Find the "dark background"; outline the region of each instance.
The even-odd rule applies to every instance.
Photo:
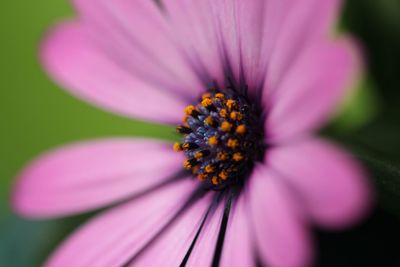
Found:
[[[9,191],[14,177],[23,166],[36,155],[52,147],[77,140],[117,135],[148,136],[171,139],[171,128],[126,119],[109,114],[79,101],[60,90],[46,77],[37,60],[37,50],[43,35],[50,26],[63,18],[74,16],[67,0],[15,0],[0,2],[0,124],[0,266],[19,267],[39,266],[50,252],[69,232],[77,227],[88,215],[50,221],[28,221],[13,215],[9,208]],[[370,168],[372,182],[376,189],[376,207],[369,218],[360,225],[345,232],[326,232],[315,228],[318,266],[400,266],[400,254],[398,250],[400,237],[400,52],[400,0],[347,0],[339,26],[340,31],[351,32],[362,44],[366,57],[366,73],[359,92],[336,119],[320,133],[333,139],[347,147]]]

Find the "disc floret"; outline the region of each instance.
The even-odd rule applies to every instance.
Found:
[[[174,143],[174,151],[183,151],[186,156],[183,166],[201,181],[209,183],[214,188],[223,188],[231,184],[242,182],[246,176],[251,171],[255,161],[260,159],[264,149],[263,141],[263,133],[260,113],[257,109],[255,105],[251,103],[247,97],[239,94],[232,90],[225,90],[224,92],[216,90],[211,90],[201,96],[197,105],[190,105],[185,108],[185,114],[182,125],[177,126],[177,131],[183,135],[182,143]]]

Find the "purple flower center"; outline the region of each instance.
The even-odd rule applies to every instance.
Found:
[[[184,151],[186,158],[183,166],[201,181],[209,184],[211,188],[217,190],[226,188],[228,185],[239,184],[243,184],[246,178],[251,172],[256,161],[261,161],[265,150],[263,124],[261,112],[254,103],[257,101],[250,101],[249,96],[239,93],[235,90],[229,89],[221,90],[211,89],[199,99],[198,105],[189,105],[185,110],[185,116],[182,125],[177,126],[177,131],[183,135],[182,143],[174,143],[174,151]]]

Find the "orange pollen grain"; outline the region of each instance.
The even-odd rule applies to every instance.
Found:
[[[233,160],[237,161],[237,162],[242,160],[243,159],[243,155],[241,153],[237,152],[233,154]]]
[[[230,118],[233,120],[241,120],[243,117],[243,115],[239,112],[234,111],[230,113]]]
[[[198,152],[195,154],[195,158],[198,160],[202,158],[203,157],[203,153],[202,152]]]
[[[190,105],[186,107],[185,110],[185,114],[187,115],[191,115],[196,108],[192,105]]]
[[[189,151],[190,145],[187,143],[186,143],[182,145],[182,148],[187,151],[188,149]]]
[[[228,114],[226,109],[222,109],[219,111],[219,115],[224,118],[226,118],[227,114]]]
[[[174,142],[173,149],[175,152],[178,152],[182,150],[181,144],[177,142],[175,144]]]
[[[226,121],[223,121],[221,125],[221,130],[225,132],[229,132],[231,130],[232,126],[232,124]]]
[[[204,174],[200,174],[197,176],[198,180],[203,181],[205,181],[206,177]]]
[[[224,99],[224,97],[225,97],[223,93],[219,93],[215,94],[215,97],[219,99]]]
[[[227,146],[230,148],[235,148],[239,145],[238,140],[230,138],[229,140],[228,138]]]
[[[206,166],[204,170],[205,170],[205,172],[209,173],[213,172],[215,168],[213,166],[209,164],[209,165]]]
[[[242,124],[242,125],[237,126],[236,131],[236,133],[241,134],[241,135],[245,133],[246,131],[246,126]]]
[[[236,106],[236,101],[232,99],[228,99],[226,103],[226,106],[230,109],[231,109]]]
[[[228,159],[228,156],[226,152],[218,152],[217,157],[217,159],[222,161]]]
[[[202,99],[210,98],[212,96],[211,93],[205,93],[202,95]]]
[[[185,169],[188,169],[189,170],[192,166],[189,161],[190,160],[185,160],[183,165]]]
[[[212,105],[212,100],[209,98],[205,98],[201,101],[201,105],[204,107],[208,107]]]
[[[218,177],[217,176],[213,176],[211,180],[211,181],[213,185],[218,185]]]
[[[228,178],[228,173],[224,170],[219,173],[219,177],[223,180],[227,180]]]
[[[208,143],[210,146],[214,146],[218,144],[218,138],[216,136],[212,136],[208,139]]]
[[[208,116],[205,120],[205,121],[208,125],[212,125],[214,121],[212,117],[210,116]]]

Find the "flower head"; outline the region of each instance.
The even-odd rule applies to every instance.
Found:
[[[329,31],[339,6],[339,0],[229,0],[164,0],[160,5],[148,0],[74,0],[80,19],[63,23],[53,30],[43,45],[41,55],[45,67],[58,82],[75,95],[103,108],[125,115],[173,125],[180,135],[180,141],[172,145],[162,141],[128,138],[118,138],[79,143],[50,152],[35,161],[22,172],[16,184],[13,200],[14,209],[25,216],[41,218],[65,216],[103,207],[114,206],[86,224],[62,244],[46,263],[51,266],[254,266],[257,261],[272,266],[292,267],[309,265],[312,259],[311,240],[308,229],[313,223],[330,229],[350,225],[365,213],[370,199],[362,168],[347,154],[328,142],[315,137],[312,133],[326,121],[335,105],[346,92],[345,88],[357,72],[357,51],[348,37],[330,37]]]
[[[240,94],[235,86],[230,88],[218,89],[211,89],[199,99],[199,103],[195,106],[191,105],[186,108],[190,110],[182,124],[176,128],[179,133],[183,135],[182,144],[176,143],[174,146],[176,151],[184,150],[186,158],[183,165],[202,181],[207,182],[209,189],[221,190],[234,184],[244,184],[246,179],[250,174],[256,162],[262,162],[265,152],[265,147],[263,123],[263,118],[260,106],[248,96]]]

